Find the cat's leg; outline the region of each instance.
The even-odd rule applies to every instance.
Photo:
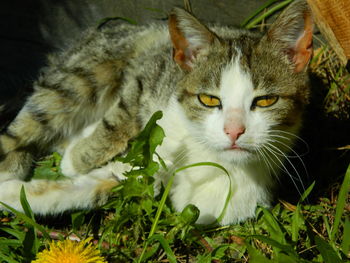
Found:
[[[124,152],[127,147],[128,141],[139,133],[141,126],[136,116],[136,112],[130,109],[120,107],[119,103],[115,103],[114,106],[109,109],[104,117],[98,122],[89,127],[84,131],[82,136],[71,143],[64,155],[61,164],[63,174],[67,176],[74,176],[77,174],[86,174],[94,168],[98,167],[104,164],[115,156]]]
[[[98,207],[104,204],[112,193],[111,189],[119,184],[120,181],[125,179],[124,172],[128,171],[132,168],[129,164],[125,164],[118,162],[113,162],[92,171],[85,175],[77,175],[71,178],[54,181],[55,180],[48,180],[34,179],[28,182],[17,179],[10,179],[0,183],[0,201],[19,211],[23,211],[20,199],[20,192],[23,185],[27,199],[32,209],[35,214],[57,214],[68,210],[85,209],[90,209]],[[0,210],[7,209],[0,204]]]
[[[58,95],[54,96],[49,96],[45,90],[42,91],[36,92],[29,98],[26,104],[4,133],[0,135],[0,181],[2,181],[15,178],[22,179],[26,176],[32,164],[32,155],[43,149],[48,150],[50,143],[61,132],[58,121],[55,127],[55,120],[65,118],[61,115],[68,115],[59,111],[53,112],[52,108],[48,107],[48,103],[53,107],[58,107]]]
[[[36,85],[34,93],[29,97],[25,105],[14,120],[8,127],[4,133],[0,135],[0,182],[10,178],[22,178],[26,175],[32,164],[32,153],[36,154],[41,151],[47,152],[52,145],[59,142],[60,139],[68,137],[85,125],[85,122],[89,122],[89,118],[91,114],[87,114],[86,111],[93,112],[96,106],[82,96],[78,99],[75,91],[69,89],[64,81],[60,85],[48,84],[43,81]]]
[[[98,175],[92,175],[76,176],[76,177],[69,179],[55,181],[51,180],[32,180],[28,182],[25,182],[21,180],[14,179],[3,182],[0,182],[0,201],[19,211],[23,211],[20,201],[20,191],[22,186],[24,187],[27,199],[32,209],[35,214],[54,214],[61,213],[68,210],[83,209],[90,209],[104,204],[107,200],[111,193],[111,189],[118,184],[117,178],[110,176],[106,176],[109,173],[101,171]],[[5,208],[0,205],[0,210]],[[105,175],[101,177],[102,173]]]
[[[12,179],[14,178],[14,175],[16,175],[15,177],[19,179],[24,180],[26,175],[28,174],[30,167],[32,163],[32,154],[25,150],[16,150],[8,153],[4,156],[2,158],[0,161],[0,182]]]

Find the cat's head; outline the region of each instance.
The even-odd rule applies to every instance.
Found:
[[[312,54],[312,33],[313,25],[310,11],[305,1],[294,1],[275,21],[263,37],[246,31],[236,31],[218,27],[210,30],[188,13],[180,9],[174,9],[169,18],[169,29],[174,49],[173,54],[174,61],[186,72],[185,76],[179,84],[178,100],[182,106],[190,124],[190,131],[194,138],[222,156],[229,161],[239,162],[249,160],[262,153],[280,155],[288,149],[292,144],[301,124],[301,117],[304,107],[308,102],[309,91],[308,84],[307,67]]]

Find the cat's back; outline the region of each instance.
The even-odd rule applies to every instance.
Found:
[[[26,104],[30,108],[35,108],[36,113],[44,110],[36,110],[40,105],[47,104],[45,98],[50,97],[52,101],[51,106],[44,111],[47,116],[59,116],[56,114],[66,111],[73,116],[71,125],[65,125],[70,129],[76,130],[100,119],[109,108],[121,97],[126,98],[126,104],[134,105],[141,94],[141,88],[147,89],[149,85],[144,79],[151,73],[145,69],[153,71],[158,68],[157,64],[161,64],[165,53],[168,57],[171,49],[167,30],[165,24],[141,26],[125,24],[103,26],[102,28],[92,28],[82,33],[80,39],[73,42],[64,50],[48,56],[48,64],[42,71],[41,75],[34,85],[33,103]],[[64,116],[58,121],[63,125],[67,124],[66,120]],[[83,111],[84,118],[80,118]],[[150,75],[158,74],[154,72]]]
[[[88,67],[104,61],[116,60],[129,61],[135,58],[149,54],[151,50],[157,50],[159,53],[159,48],[166,45],[170,47],[168,33],[165,24],[155,24],[143,26],[128,24],[124,23],[115,25],[107,25],[100,28],[96,27],[90,28],[83,32],[78,40],[76,40],[69,45],[68,48],[62,49],[64,51],[54,53],[48,56],[48,67],[45,69],[48,70],[52,67],[64,66],[68,67],[75,66],[79,67],[84,66]]]

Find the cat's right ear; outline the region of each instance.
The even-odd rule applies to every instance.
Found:
[[[305,0],[295,0],[285,9],[272,25],[267,34],[263,39],[277,48],[282,50],[293,66],[295,72],[300,72],[305,70],[311,58],[313,52],[312,41],[313,21],[310,8]]]
[[[183,69],[189,71],[192,69],[196,59],[200,56],[205,55],[209,47],[215,40],[217,38],[215,34],[211,32],[208,28],[203,25],[194,17],[190,14],[184,10],[179,8],[173,8],[169,16],[169,31],[171,39],[173,46],[173,58],[176,63]]]

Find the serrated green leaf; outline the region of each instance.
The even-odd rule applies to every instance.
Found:
[[[0,252],[0,259],[5,260],[5,262],[10,263],[18,263],[18,261],[11,258],[5,255]]]
[[[36,162],[37,166],[34,170],[33,178],[31,179],[37,179],[42,180],[40,179],[53,180],[60,180],[66,178],[62,173],[61,171],[60,164],[62,157],[56,152],[53,153],[53,154],[47,157],[44,160]]]
[[[45,179],[49,180],[53,178],[56,178],[57,174],[57,172],[52,169],[54,168],[44,166],[40,166],[36,168],[34,172],[34,179]]]
[[[5,246],[17,247],[22,246],[22,242],[21,240],[9,239],[1,239],[0,242],[0,249],[1,249]]]
[[[154,176],[154,175],[159,169],[159,164],[155,162],[152,161],[150,162],[149,163],[145,169],[143,169],[143,172],[149,176]]]
[[[23,240],[24,238],[24,232],[20,230],[12,228],[6,227],[0,227],[0,231],[1,230],[15,237],[19,240]]]
[[[211,253],[207,254],[203,254],[199,255],[196,257],[196,261],[194,262],[199,263],[210,263],[214,262],[212,260]]]
[[[154,153],[157,146],[161,145],[165,136],[164,130],[158,125],[155,125],[153,129],[151,131],[149,140],[150,148],[150,154],[152,154]]]
[[[154,174],[156,167],[158,170],[159,165],[153,161],[153,156],[155,152],[156,147],[161,144],[164,137],[164,132],[162,128],[155,123],[162,117],[162,113],[163,112],[159,111],[154,113],[148,122],[145,127],[135,139],[131,142],[131,146],[126,156],[117,158],[120,162],[129,163],[135,167],[144,167],[147,174]]]
[[[142,199],[141,204],[142,209],[146,212],[148,216],[151,216],[154,210],[153,205],[153,203],[151,199],[145,198],[147,199]]]
[[[223,258],[225,255],[225,253],[230,246],[231,245],[225,244],[223,245],[221,245],[217,247],[211,252],[212,258],[213,259],[219,260]]]
[[[121,190],[124,199],[128,199],[132,197],[142,197],[146,195],[153,196],[154,192],[152,184],[147,185],[144,181],[134,176],[133,177],[129,177],[128,180],[125,181],[123,185],[124,186]]]
[[[317,250],[321,253],[322,257],[323,257],[324,263],[339,263],[343,262],[341,260],[333,248],[324,240],[318,236],[315,236],[315,241]]]
[[[252,263],[271,263],[274,262],[270,260],[261,254],[260,251],[254,248],[248,244],[246,244],[249,256],[249,262]]]
[[[282,251],[286,253],[290,256],[292,256],[296,261],[299,257],[298,255],[292,246],[288,244],[284,244],[277,241],[271,238],[265,236],[259,235],[251,235],[250,238],[254,238],[264,242],[265,243],[270,245],[275,249],[281,250]]]

